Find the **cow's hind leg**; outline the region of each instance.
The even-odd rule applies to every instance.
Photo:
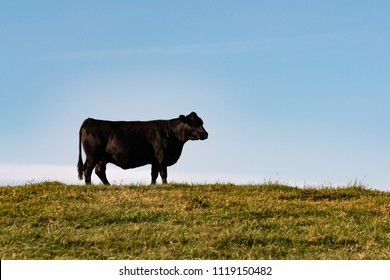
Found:
[[[84,165],[84,172],[85,182],[87,185],[91,184],[91,178],[92,172],[95,166],[95,164],[87,159]]]
[[[107,179],[106,174],[106,163],[102,162],[100,162],[95,165],[95,174],[99,177],[103,184],[108,185],[110,184]]]
[[[158,178],[159,169],[158,164],[154,164],[156,163],[152,164],[151,174],[152,180],[151,179],[151,184],[156,184],[157,176]]]

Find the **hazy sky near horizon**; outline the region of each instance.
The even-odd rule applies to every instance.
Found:
[[[31,174],[32,179],[56,179],[53,169],[36,167],[74,167],[74,176],[68,179],[77,183],[78,130],[83,120],[88,117],[117,120],[171,119],[196,110],[210,136],[208,140],[186,143],[180,162],[168,169],[168,180],[236,181],[261,182],[265,180],[277,180],[294,184],[346,184],[359,180],[373,188],[390,190],[390,16],[390,1],[247,1],[82,1],[1,1],[0,5],[0,105],[0,127],[2,136],[0,140],[0,181],[4,183],[17,181],[26,174]],[[133,170],[128,170],[125,182],[131,183]],[[145,167],[145,179],[149,183],[149,167]],[[121,177],[111,178],[107,178],[121,183]]]

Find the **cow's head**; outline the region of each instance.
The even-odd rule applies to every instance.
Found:
[[[179,118],[182,123],[184,123],[183,132],[186,141],[187,140],[204,140],[208,138],[208,134],[206,130],[205,130],[203,126],[203,122],[201,118],[199,118],[195,112],[193,112],[186,116],[182,115],[181,114]]]

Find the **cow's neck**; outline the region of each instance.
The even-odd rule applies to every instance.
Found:
[[[175,126],[174,132],[175,136],[182,144],[183,145],[189,140],[186,136],[186,132],[184,128],[185,126],[186,125],[179,120],[180,119],[176,119],[174,120],[178,123]]]

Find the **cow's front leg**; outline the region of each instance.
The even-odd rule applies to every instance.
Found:
[[[160,166],[160,175],[162,179],[162,183],[165,184],[167,184],[167,166]]]
[[[157,176],[158,178],[159,169],[158,164],[152,164],[151,175],[151,184],[156,184]]]
[[[159,145],[154,146],[155,150],[156,163],[152,165],[152,184],[155,184],[159,172],[162,179],[162,183],[165,184],[167,183],[167,166],[164,159],[164,149]]]

